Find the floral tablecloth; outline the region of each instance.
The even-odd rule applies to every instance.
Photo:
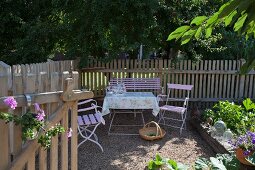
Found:
[[[160,110],[158,104],[156,97],[155,97],[152,92],[127,92],[123,94],[106,94],[106,95],[104,99],[102,113],[104,115],[106,115],[110,113],[110,109],[152,109],[152,114],[156,117]]]

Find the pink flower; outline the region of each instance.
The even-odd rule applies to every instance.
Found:
[[[39,105],[40,104],[36,103],[34,104],[35,108],[36,111],[40,111],[41,110]]]
[[[67,133],[67,137],[70,138],[72,136],[72,132],[73,132],[71,128],[70,127]]]
[[[36,119],[39,121],[44,121],[45,114],[43,110],[40,108],[38,103],[35,103],[34,106],[35,106],[35,110],[37,111]]]
[[[4,103],[12,109],[14,110],[17,106],[17,101],[12,97],[7,97],[4,101]]]
[[[43,110],[40,111],[42,112],[38,112],[36,116],[36,119],[39,121],[44,121],[44,119],[45,115]]]

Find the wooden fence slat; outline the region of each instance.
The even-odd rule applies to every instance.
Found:
[[[35,170],[35,153],[31,152],[30,157],[30,158],[27,163],[27,170]]]
[[[50,170],[54,170],[58,169],[58,136],[54,136],[56,137],[53,137],[51,141],[50,156]]]
[[[71,123],[71,127],[73,131],[73,135],[71,139],[71,148],[74,148],[71,151],[71,170],[77,170],[78,153],[77,148],[76,150],[77,146],[77,118],[78,114],[77,116],[77,102],[74,102],[73,106],[72,106]]]
[[[4,169],[3,170],[7,169],[8,166],[10,162],[10,158],[9,133],[9,125],[7,124],[2,120],[0,120],[0,132],[1,136],[0,145],[1,156],[0,163],[0,169]],[[4,74],[6,75],[0,75],[1,88],[0,92],[0,96],[7,96],[8,94],[8,75]],[[0,107],[0,112],[8,112],[8,109],[1,109]]]
[[[22,136],[21,138],[22,133],[22,129],[20,125],[14,125],[12,129],[11,130],[13,134],[12,135],[10,138],[11,140],[11,144],[13,148],[12,154],[14,159],[16,157],[20,152],[22,148]],[[13,77],[13,95],[19,95],[24,93],[23,86],[23,84],[21,74],[15,74]],[[14,111],[13,115],[14,114],[20,116],[21,116],[22,112],[23,109],[21,107],[17,107]]]
[[[230,98],[231,96],[230,97],[231,89],[231,85],[230,87],[231,83],[231,75],[228,74],[227,77],[227,83],[226,87],[227,85],[226,90],[226,98]],[[231,70],[232,65],[232,61],[230,59],[228,62],[228,69],[226,70]]]
[[[253,75],[251,75],[249,76],[249,84],[247,88],[249,89],[249,94],[247,94],[247,95],[249,98],[252,98],[252,90],[254,89],[252,87],[255,87],[253,86],[254,82],[253,82]],[[250,88],[251,87],[251,88]]]
[[[221,73],[219,76],[219,85],[218,96],[219,98],[223,98],[223,87],[224,89],[223,84],[223,79],[224,77]],[[219,65],[218,69],[223,70],[224,70],[223,63],[224,62],[222,59],[220,62],[219,60]]]
[[[61,136],[61,169],[63,170],[67,170],[68,168],[68,139],[66,133],[62,133]],[[62,114],[65,114],[61,122],[61,124],[67,131],[68,129],[68,112],[66,112]]]
[[[202,83],[202,89],[203,91],[201,95],[203,98],[207,98],[206,93],[207,88],[205,87],[207,87],[208,79],[208,78],[206,74],[203,74]],[[208,70],[208,62],[206,59],[203,64],[204,66],[204,70]]]
[[[219,74],[216,74],[215,77],[215,98],[220,98],[219,93],[219,87],[220,89],[219,85],[220,81],[219,80]],[[216,68],[214,69],[219,70],[220,66],[220,61],[218,60],[216,60]]]
[[[43,149],[45,148],[40,147],[39,152],[39,170],[47,170],[47,150]]]

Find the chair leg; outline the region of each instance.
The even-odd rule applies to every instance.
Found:
[[[186,117],[187,111],[185,111],[182,115],[182,124],[180,130],[180,136],[182,133],[183,128],[185,131],[186,129]]]
[[[93,133],[91,130],[87,129],[85,129],[86,136],[88,136],[86,132],[89,132],[90,134]],[[94,133],[93,135],[96,141],[98,141],[98,138],[96,134]]]
[[[87,129],[89,126],[86,128],[84,128],[81,130],[78,126],[78,129],[79,133],[84,140],[83,141],[79,143],[77,148],[79,148],[82,144],[88,140],[98,145],[102,151],[103,153],[103,149],[101,145],[99,144],[97,134],[96,136],[95,131],[98,125],[102,124],[100,123],[96,125],[95,125],[93,130],[92,131],[88,129]],[[92,136],[96,137],[95,138],[95,140],[91,139]],[[90,132],[90,135],[87,135],[87,132]],[[84,136],[82,132],[86,133],[85,134]]]
[[[160,111],[159,114],[159,119],[158,124],[160,124],[160,121],[163,120],[163,124],[165,125],[165,121],[164,116],[165,111]]]
[[[142,126],[140,125],[125,125],[113,124],[114,120],[115,117],[117,113],[113,112],[113,115],[111,120],[110,123],[108,131],[108,135],[139,135],[138,133],[136,134],[135,134],[131,133],[133,134],[124,133],[118,132],[120,133],[111,132],[113,126]],[[142,123],[144,127],[145,123],[143,112],[141,112]],[[136,115],[137,113],[141,113],[139,112],[134,112],[136,113],[132,113]]]
[[[144,119],[143,112],[141,112],[142,119],[143,123],[144,126],[145,124],[145,120]]]
[[[115,115],[115,114],[114,112],[109,126],[108,133],[109,136],[111,129],[112,125]]]

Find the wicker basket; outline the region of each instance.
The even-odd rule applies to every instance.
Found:
[[[143,128],[139,130],[139,133],[142,138],[146,140],[155,140],[160,139],[164,137],[166,133],[164,129],[160,128],[160,127],[156,122],[152,121],[148,123],[143,127]],[[156,125],[152,127],[151,125]]]

